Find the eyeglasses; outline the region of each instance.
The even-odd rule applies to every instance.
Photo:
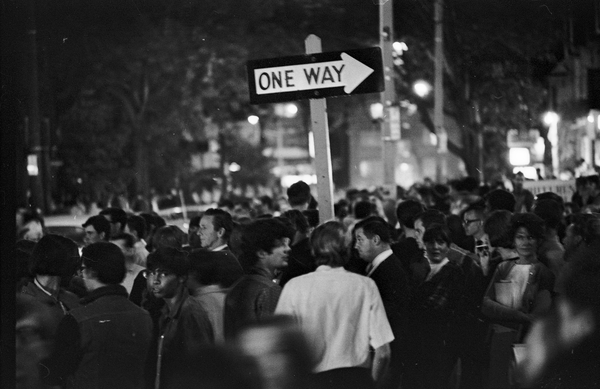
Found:
[[[482,221],[479,219],[470,219],[472,220],[467,219],[465,220],[463,220],[463,225],[467,226],[474,222]]]
[[[151,271],[147,270],[143,271],[143,276],[147,279],[156,279],[160,281],[161,280],[173,274],[169,272],[157,269],[158,270]]]

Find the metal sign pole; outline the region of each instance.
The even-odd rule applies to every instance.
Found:
[[[311,127],[314,135],[315,151],[315,169],[317,177],[317,190],[319,206],[319,223],[330,220],[334,218],[333,193],[331,155],[330,148],[326,101],[324,98],[310,99]],[[321,39],[315,35],[311,34],[305,39],[305,48],[307,54],[322,53]]]

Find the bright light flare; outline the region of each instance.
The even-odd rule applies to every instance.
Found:
[[[413,85],[413,90],[417,96],[423,98],[429,95],[433,89],[430,83],[424,80],[417,80]]]

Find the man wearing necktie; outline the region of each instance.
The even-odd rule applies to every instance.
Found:
[[[384,388],[397,388],[403,373],[404,357],[406,353],[405,346],[407,326],[407,314],[409,298],[408,278],[398,258],[393,253],[390,247],[391,239],[391,227],[380,217],[373,216],[360,221],[355,227],[356,248],[361,258],[368,263],[366,270],[366,275],[374,280],[380,293],[391,328],[395,338],[391,343],[391,359],[389,373],[385,380]]]

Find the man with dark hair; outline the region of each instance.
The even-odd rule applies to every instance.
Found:
[[[392,353],[389,374],[386,378],[384,388],[397,388],[404,370],[403,349],[405,345],[407,326],[407,318],[409,298],[409,289],[408,278],[400,263],[400,261],[393,253],[390,246],[391,240],[391,234],[390,227],[385,220],[380,217],[373,216],[363,220],[355,225],[356,248],[360,257],[368,263],[366,276],[372,278],[377,286],[383,302],[388,320],[395,338],[390,344]]]
[[[474,241],[474,252],[477,256],[479,265],[481,266],[484,276],[489,275],[489,269],[490,251],[489,240],[484,230],[485,212],[485,204],[479,202],[469,205],[462,214],[462,221],[465,232],[466,235],[472,237]]]
[[[48,307],[56,322],[60,321],[64,315],[72,309],[79,306],[78,297],[74,294],[64,289],[61,284],[75,273],[79,264],[79,253],[76,243],[65,237],[48,233],[34,246],[30,259],[30,272],[33,276],[33,280],[29,281],[18,289],[22,293],[31,296]]]
[[[127,213],[121,208],[112,207],[108,208],[102,210],[99,215],[103,216],[109,221],[111,228],[110,235],[112,236],[124,231],[125,226],[127,222]]]
[[[304,213],[297,210],[289,210],[283,213],[282,217],[289,219],[295,230],[295,235],[290,245],[291,249],[288,260],[288,266],[284,268],[280,281],[280,286],[283,288],[286,283],[293,278],[315,270],[314,258],[311,252],[310,247],[309,238],[313,228],[309,223]]]
[[[244,228],[241,247],[243,262],[249,265],[250,273],[243,276],[232,288],[226,297],[224,322],[225,338],[233,338],[244,325],[258,321],[273,314],[282,288],[274,282],[275,272],[287,266],[290,238],[294,234],[279,220],[273,219],[258,219]]]
[[[86,246],[95,243],[103,241],[108,241],[110,236],[111,228],[110,222],[103,216],[98,215],[88,218],[87,221],[82,225],[85,230],[84,243]]]
[[[199,235],[202,248],[212,251],[219,251],[228,250],[228,241],[233,229],[233,221],[231,216],[228,212],[215,208],[209,208],[204,214],[200,220],[198,234]]]
[[[396,209],[396,214],[402,233],[398,242],[391,244],[391,248],[394,253],[399,259],[407,275],[411,273],[411,264],[419,261],[422,256],[422,251],[417,243],[414,222],[415,217],[424,211],[425,209],[422,203],[416,200],[409,199],[399,203]]]
[[[152,335],[152,324],[148,313],[128,300],[125,288],[120,284],[125,276],[125,262],[123,254],[116,245],[106,242],[98,242],[83,248],[81,275],[89,294],[81,301],[83,306],[72,310],[60,323],[57,333],[55,352],[46,365],[48,374],[48,383],[55,385],[64,385],[68,388],[140,388],[143,384],[143,373]]]
[[[202,216],[198,215],[191,218],[189,223],[188,232],[188,244],[183,247],[185,251],[190,251],[194,249],[197,249],[202,247],[200,239],[199,234],[200,223]]]
[[[462,270],[464,283],[459,289],[463,292],[460,297],[459,312],[460,322],[458,327],[461,332],[458,336],[466,341],[458,344],[456,350],[461,359],[463,371],[461,379],[465,385],[472,385],[479,388],[481,379],[483,344],[485,337],[485,326],[479,319],[485,286],[483,273],[475,255],[459,247],[455,243],[450,243],[447,255],[448,260]],[[425,232],[434,225],[446,226],[444,214],[436,210],[428,210],[415,217],[415,228],[417,240],[421,248],[425,250],[423,238]],[[430,271],[429,261],[425,261],[420,267],[414,267],[420,271],[415,273],[424,278],[416,278],[417,285],[422,284]],[[422,276],[425,270],[425,277]]]
[[[502,189],[496,189],[487,193],[484,197],[486,214],[492,213],[490,212],[503,209],[514,213],[515,207],[516,202],[515,197],[512,193]]]
[[[125,233],[129,233],[134,237],[135,261],[138,265],[145,267],[147,258],[149,252],[146,248],[146,243],[144,240],[146,233],[147,228],[146,221],[142,216],[134,215],[128,215],[126,223],[124,230]]]
[[[157,298],[164,300],[165,304],[162,309],[161,315],[158,321],[159,339],[157,354],[157,366],[155,382],[155,387],[160,387],[162,381],[169,381],[179,365],[188,365],[192,356],[201,349],[204,345],[214,343],[214,334],[212,326],[206,311],[199,302],[191,297],[186,284],[190,268],[190,264],[187,253],[170,247],[162,247],[149,254],[147,263],[148,267],[144,274],[147,279],[149,291]],[[195,367],[189,366],[190,370]]]
[[[312,198],[309,185],[302,181],[298,181],[290,186],[287,190],[288,201],[292,209],[297,209],[301,211],[308,209]]]

